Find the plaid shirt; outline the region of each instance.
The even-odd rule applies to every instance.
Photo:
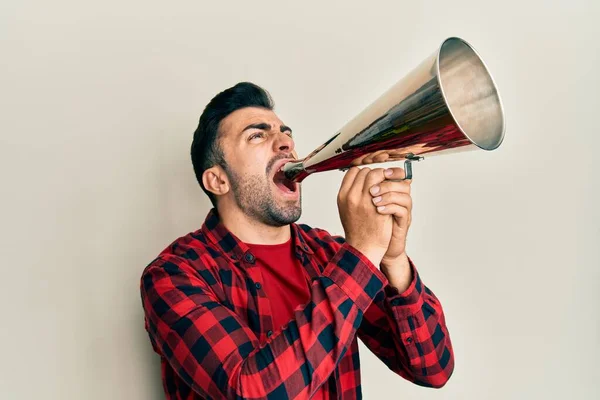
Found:
[[[261,285],[261,273],[249,248],[224,227],[213,208],[200,229],[176,240],[145,268],[140,282],[146,329],[155,352],[161,356],[163,386],[168,399],[308,399],[324,384],[331,399],[362,399],[357,337],[396,374],[421,386],[442,387],[452,374],[454,363],[453,352],[440,301],[422,282],[411,260],[413,279],[408,289],[402,294],[392,287],[383,273],[342,238],[303,224],[291,224],[296,256],[306,270],[312,299],[295,310],[294,317],[283,327],[273,326],[269,301]]]

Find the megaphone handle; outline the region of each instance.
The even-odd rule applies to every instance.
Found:
[[[417,156],[411,153],[409,153],[406,158],[404,165],[405,174],[405,178],[401,180],[408,180],[412,179],[412,166],[411,161],[420,161],[425,158],[421,156]]]
[[[411,160],[407,159],[404,164],[405,176],[406,177],[402,180],[408,180],[412,179],[412,169]]]
[[[420,161],[424,159],[425,158],[421,156],[417,156],[411,153],[409,153],[406,158],[405,161],[404,166],[405,174],[405,178],[397,180],[398,181],[407,180],[411,180],[413,175],[412,174],[412,166],[411,161]],[[339,169],[339,170],[343,172],[347,171],[350,167],[344,167]]]

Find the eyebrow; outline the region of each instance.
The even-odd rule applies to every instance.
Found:
[[[258,123],[249,125],[245,128],[243,129],[242,133],[249,129],[271,130],[271,125],[263,122],[264,123]],[[288,131],[292,134],[292,129],[289,127],[285,125],[280,125],[280,130],[282,133]]]

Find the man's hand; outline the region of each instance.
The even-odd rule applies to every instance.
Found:
[[[405,252],[407,233],[411,223],[412,205],[412,199],[410,195],[412,180],[394,181],[398,179],[404,179],[406,175],[403,168],[398,167],[385,170],[384,175],[386,180],[377,184],[370,188],[370,192],[372,196],[372,201],[380,215],[393,215],[393,223],[391,239],[387,250],[382,259],[382,266],[389,266],[394,265],[406,257]]]
[[[345,232],[346,242],[361,252],[376,266],[380,264],[384,255],[388,252],[392,233],[394,220],[389,212],[378,212],[372,201],[370,190],[373,186],[386,183],[383,168],[376,169],[352,167],[345,175],[338,194],[338,207],[342,224]]]

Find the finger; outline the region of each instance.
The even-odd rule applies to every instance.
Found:
[[[387,206],[391,204],[395,204],[400,206],[405,207],[410,211],[412,208],[412,199],[410,195],[405,193],[394,192],[390,192],[380,196],[378,196],[372,199],[373,204],[376,206]]]
[[[377,207],[377,213],[381,215],[392,215],[395,219],[399,220],[400,225],[406,229],[408,229],[412,222],[412,212],[407,208],[397,204],[389,204],[389,205]]]
[[[406,180],[406,172],[404,168],[400,167],[391,167],[393,168],[388,168],[384,173],[386,177],[386,179],[391,180],[405,181],[408,182],[412,181],[412,179]]]
[[[384,168],[376,168],[371,170],[365,180],[363,190],[365,194],[369,193],[371,188],[376,185],[384,181],[385,179],[384,172]]]
[[[377,190],[371,190],[371,194],[375,196],[379,196],[390,192],[411,193],[411,185],[409,181],[394,181],[386,180],[377,185]]]
[[[361,170],[357,167],[351,167],[345,174],[340,187],[339,194],[340,196],[345,197],[348,193],[356,177],[360,171]]]
[[[401,219],[407,222],[410,216],[410,212],[407,208],[397,204],[391,204],[384,206],[377,206],[377,212],[382,215],[392,215],[397,218]]]
[[[362,192],[364,185],[365,180],[371,171],[372,170],[368,167],[364,167],[362,168],[361,168],[356,177],[354,181],[350,190],[349,194],[350,196],[353,192],[354,193],[358,196],[362,196]]]

